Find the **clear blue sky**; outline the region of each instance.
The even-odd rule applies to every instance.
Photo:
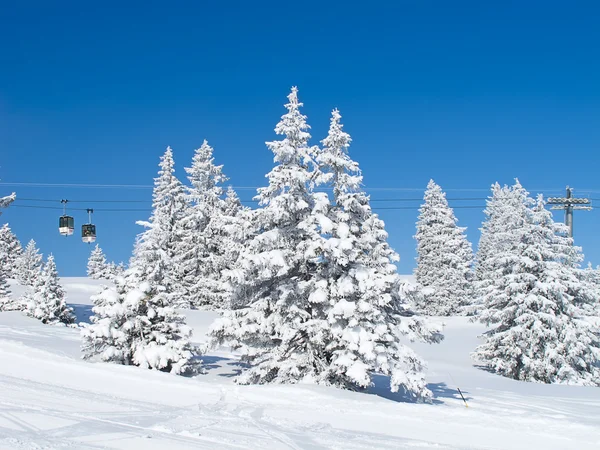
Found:
[[[0,21],[0,181],[46,183],[151,184],[166,145],[173,147],[180,177],[194,150],[206,137],[234,186],[263,186],[273,158],[263,142],[272,139],[290,87],[298,85],[315,143],[326,135],[331,108],[338,107],[354,141],[350,152],[364,170],[365,183],[373,199],[419,198],[430,177],[450,192],[447,196],[484,198],[492,182],[511,183],[516,176],[532,193],[562,194],[567,183],[576,188],[575,194],[600,198],[599,162],[600,126],[600,6],[593,1],[461,2],[416,0],[391,2],[147,2],[3,2]],[[8,221],[23,242],[34,237],[45,254],[54,253],[62,276],[83,275],[90,248],[77,235],[66,239],[56,231],[60,211],[11,207],[0,217],[0,224]],[[77,203],[80,208],[148,208],[151,191],[145,189],[41,188],[0,185],[0,195],[15,190],[20,198],[87,200],[139,200],[143,203]],[[133,223],[149,214],[142,212],[96,212],[99,241],[110,259],[127,261],[139,227]],[[416,209],[381,209],[393,246],[401,254],[400,272],[409,274],[414,266]],[[575,213],[575,238],[593,264],[600,264],[600,246],[597,239],[600,211]],[[479,209],[455,210],[475,247],[483,214]],[[419,202],[373,202],[374,207],[418,206]],[[451,201],[452,205],[484,205],[484,200]],[[61,206],[47,202],[18,201],[16,205]],[[86,219],[85,212],[76,211],[77,229]],[[254,190],[239,190],[243,200],[252,198]],[[375,188],[420,188],[387,192]]]

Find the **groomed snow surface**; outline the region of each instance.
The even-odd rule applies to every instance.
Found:
[[[477,336],[485,329],[463,317],[446,319],[445,340],[441,345],[413,345],[428,362],[428,383],[435,396],[434,404],[416,404],[405,401],[400,394],[389,394],[386,378],[378,378],[376,387],[367,394],[309,385],[236,386],[231,378],[240,369],[237,357],[226,349],[208,353],[204,358],[207,374],[189,378],[131,367],[81,361],[79,329],[45,325],[18,312],[1,312],[0,317],[0,449],[7,449],[334,449],[516,449],[600,449],[600,388],[526,383],[506,379],[475,367],[469,355],[479,342]],[[79,322],[88,320],[91,308],[89,297],[98,291],[102,281],[66,277],[62,282],[66,290],[68,303],[75,309]],[[205,333],[217,313],[187,310],[188,324],[194,328],[194,342],[206,341]],[[468,401],[468,409],[458,394],[458,386]],[[13,286],[14,295],[20,295],[20,286]]]

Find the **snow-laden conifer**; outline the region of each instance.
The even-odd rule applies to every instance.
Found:
[[[417,282],[423,287],[423,304],[416,305],[421,314],[447,316],[467,313],[469,308],[473,301],[473,276],[472,272],[473,256],[472,248],[465,235],[466,228],[458,227],[456,218],[452,209],[448,204],[445,192],[431,179],[424,194],[424,203],[420,209],[415,238],[417,242],[417,267],[415,273]]]
[[[313,190],[314,185],[331,179],[337,175],[344,179],[333,188],[341,194],[352,187],[346,167],[335,173],[323,173],[318,166],[319,150],[308,145],[309,136],[295,87],[289,97],[288,110],[276,128],[277,133],[284,136],[283,140],[268,143],[275,156],[276,167],[268,174],[269,186],[260,190],[257,198],[263,207],[256,211],[257,234],[251,238],[230,275],[234,281],[236,305],[246,305],[228,313],[213,326],[212,335],[218,343],[229,342],[242,350],[250,368],[237,379],[242,383],[290,383],[305,381],[359,390],[370,385],[372,372],[389,373],[393,390],[402,386],[412,393],[425,397],[429,394],[422,377],[422,362],[411,350],[401,344],[400,337],[434,339],[417,318],[409,318],[399,294],[399,283],[393,263],[395,256],[387,244],[382,222],[370,212],[364,193],[348,193],[349,197],[360,196],[365,202],[347,199],[347,211],[339,210],[339,216],[348,215],[336,226],[338,215],[331,212],[326,196]],[[358,228],[366,229],[364,237]]]
[[[18,258],[15,263],[15,272],[14,270],[15,277],[20,284],[26,286],[33,286],[40,273],[42,266],[42,254],[40,254],[35,241],[31,239],[22,254]]]
[[[181,237],[180,248],[178,252],[177,265],[181,272],[184,306],[221,308],[229,302],[230,290],[222,275],[223,271],[229,269],[235,255],[230,254],[231,242],[234,238],[233,234],[239,234],[237,216],[241,206],[235,192],[231,187],[224,198],[223,183],[228,180],[223,171],[223,166],[215,164],[212,148],[206,140],[194,153],[191,167],[185,169],[190,183],[187,192],[188,207],[178,225],[178,231]]]
[[[130,266],[135,266],[140,280],[143,281],[152,278],[160,285],[170,300],[175,302],[180,294],[181,284],[175,258],[180,239],[176,229],[176,224],[181,218],[186,206],[183,186],[174,174],[175,169],[172,149],[168,147],[160,160],[158,176],[154,181],[153,198],[153,211],[148,221],[137,221],[147,229],[137,237],[133,255],[130,262]],[[160,274],[152,273],[160,266]]]
[[[55,262],[54,257],[50,255],[34,283],[32,291],[28,292],[24,297],[22,301],[26,314],[41,321],[42,323],[51,325],[62,324],[68,325],[73,323],[75,319],[72,308],[68,307],[65,298],[65,293],[60,284]]]
[[[105,255],[99,245],[96,245],[92,251],[88,260],[87,269],[87,274],[89,278],[96,279],[111,279],[113,274],[112,273],[112,268],[107,262]]]
[[[99,294],[92,297],[94,305],[92,309],[91,324],[82,328],[82,352],[85,359],[98,358],[102,361],[128,365],[132,365],[179,374],[194,372],[201,361],[195,360],[196,350],[190,343],[191,329],[185,325],[185,318],[176,312],[165,292],[155,280],[139,281],[140,274],[135,267],[126,271],[124,276],[116,277],[114,288],[107,287]],[[154,272],[159,277],[159,273],[163,268],[161,262]]]
[[[334,201],[328,215],[332,225],[328,231],[329,238],[323,252],[322,279],[319,283],[318,290],[314,295],[314,309],[321,308],[324,319],[318,334],[320,363],[322,367],[316,377],[319,381],[353,389],[371,386],[373,372],[389,375],[392,392],[401,387],[416,398],[427,399],[431,397],[424,378],[424,362],[404,343],[411,341],[437,342],[442,338],[438,328],[429,324],[410,311],[407,302],[406,286],[400,281],[395,264],[400,258],[389,246],[384,223],[371,209],[368,195],[362,189],[362,175],[358,165],[347,153],[352,138],[342,129],[340,112],[334,109],[327,138],[322,141],[323,147],[317,158],[325,180],[333,187]]]
[[[493,272],[492,282],[483,293],[483,307],[479,314],[480,321],[494,327],[484,335],[486,341],[475,350],[473,357],[495,372],[514,379],[547,383],[560,383],[594,385],[600,384],[600,369],[597,364],[600,353],[599,331],[581,317],[581,310],[576,305],[580,300],[573,295],[585,296],[582,291],[573,287],[579,282],[570,262],[572,250],[566,247],[564,238],[557,234],[559,230],[540,197],[537,206],[518,182],[507,193],[503,201],[506,207],[501,209],[512,214],[512,219],[503,221],[505,230],[499,225],[498,230],[507,245],[503,247],[493,256],[489,256],[489,267]]]
[[[14,233],[13,233],[8,224],[4,224],[0,229],[0,266],[0,270],[3,269],[8,278],[14,278],[16,274],[15,272],[16,262],[23,252],[20,242]]]
[[[132,364],[132,345],[133,333],[125,327],[129,317],[129,312],[125,300],[128,292],[132,290],[127,284],[126,278],[122,276],[114,279],[114,287],[104,286],[101,292],[91,297],[93,305],[89,324],[82,324],[81,334],[83,359],[92,359],[97,357],[102,361],[123,364]]]
[[[130,265],[122,277],[117,277],[114,288],[107,288],[100,294],[94,297],[92,323],[82,331],[82,349],[84,358],[100,357],[100,360],[132,365],[179,374],[195,370],[198,363],[195,359],[196,351],[189,341],[191,330],[185,323],[185,318],[174,310],[173,301],[177,294],[176,272],[173,267],[176,242],[175,225],[184,207],[183,188],[173,175],[173,159],[170,147],[161,159],[159,176],[156,180],[153,195],[153,211],[149,221],[144,223],[149,228],[138,237]]]
[[[316,377],[322,372],[320,350],[324,348],[322,328],[323,319],[320,304],[323,300],[321,269],[324,240],[320,235],[319,216],[324,218],[328,202],[325,194],[318,194],[313,191],[313,181],[318,174],[314,161],[316,149],[308,144],[310,136],[305,116],[299,112],[302,104],[298,102],[297,89],[293,88],[288,98],[287,111],[274,130],[284,139],[266,143],[274,155],[275,166],[267,176],[269,183],[267,187],[259,189],[256,198],[261,206],[255,213],[256,235],[249,239],[240,256],[234,269],[229,272],[234,286],[232,304],[238,308],[228,312],[212,326],[211,333],[215,343],[229,343],[242,351],[242,359],[250,365],[236,380],[241,383],[292,383]]]

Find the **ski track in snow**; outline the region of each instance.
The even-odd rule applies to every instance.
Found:
[[[509,380],[476,368],[469,357],[483,328],[463,318],[446,318],[446,341],[436,346],[417,344],[412,345],[429,363],[428,380],[435,396],[434,405],[413,404],[386,390],[385,377],[376,377],[376,384],[369,395],[310,385],[237,386],[231,376],[239,369],[236,356],[222,348],[204,356],[208,374],[187,378],[130,367],[81,361],[79,350],[79,331],[71,328],[46,326],[17,312],[6,312],[0,315],[0,449],[297,449],[309,450],[332,449],[347,450],[370,449],[600,449],[600,388],[546,385]],[[89,317],[89,296],[97,291],[102,282],[69,278],[61,280],[68,294],[67,302],[76,307],[80,321]],[[203,342],[208,327],[217,314],[213,312],[188,311],[188,322],[195,330],[195,342]],[[468,409],[458,394],[456,382],[468,401]],[[16,296],[20,294],[19,286],[12,286]]]

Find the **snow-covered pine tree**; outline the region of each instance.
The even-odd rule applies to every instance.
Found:
[[[55,262],[54,258],[51,254],[48,258],[34,284],[33,291],[25,295],[23,302],[24,309],[26,314],[39,320],[43,323],[52,325],[59,324],[72,324],[75,319],[72,308],[68,307],[65,300],[65,293],[60,284]]]
[[[540,193],[537,200],[537,204],[534,211],[538,223],[550,228],[555,232],[552,235],[553,239],[550,243],[553,251],[557,256],[556,260],[564,266],[563,269],[570,274],[569,278],[562,280],[566,283],[568,290],[568,295],[573,298],[574,305],[579,311],[578,315],[596,316],[600,314],[599,303],[600,299],[598,287],[594,285],[593,280],[589,279],[585,270],[581,269],[581,264],[585,258],[582,252],[582,248],[574,245],[573,237],[569,237],[569,231],[568,226],[561,222],[554,222],[551,215],[545,208],[545,202],[543,197]]]
[[[372,373],[382,373],[390,376],[390,385],[393,392],[401,387],[416,398],[429,399],[432,393],[426,388],[424,376],[424,363],[403,341],[438,342],[442,338],[439,328],[414,315],[408,308],[406,286],[400,281],[395,264],[400,258],[388,245],[384,222],[371,210],[369,198],[362,189],[362,175],[358,165],[347,153],[352,138],[343,130],[339,111],[333,110],[328,137],[322,141],[323,147],[317,158],[324,178],[333,187],[334,203],[328,212],[332,226],[323,255],[323,278],[320,282],[319,289],[313,296],[314,308],[321,308],[325,318],[317,335],[320,339],[312,345],[318,348],[320,369],[317,378],[320,382],[353,389],[367,388],[372,382]]]
[[[231,262],[225,253],[229,228],[234,222],[227,217],[227,209],[237,216],[235,198],[230,199],[227,205],[222,184],[228,179],[223,172],[223,166],[214,164],[213,149],[206,140],[194,153],[191,167],[185,169],[190,183],[186,195],[188,207],[179,223],[178,230],[181,238],[177,261],[181,274],[183,293],[181,306],[222,308],[228,301],[229,291],[222,279],[222,271],[228,268]]]
[[[92,251],[88,260],[87,267],[87,274],[89,278],[96,279],[112,279],[112,268],[107,262],[106,258],[98,243]]]
[[[132,365],[132,343],[133,335],[131,330],[124,328],[130,314],[125,300],[131,289],[127,284],[125,277],[121,276],[114,279],[115,287],[104,286],[102,292],[91,297],[93,304],[90,324],[81,324],[81,331],[83,359],[92,359],[98,356],[101,361]]]
[[[35,242],[32,238],[21,255],[20,255],[15,263],[15,272],[14,270],[15,277],[20,284],[26,286],[33,286],[40,273],[42,266],[42,261],[43,255],[40,254]]]
[[[491,186],[491,195],[486,202],[486,207],[484,211],[485,219],[480,229],[481,233],[475,260],[474,281],[474,304],[469,310],[470,314],[476,315],[481,307],[482,297],[492,283],[496,273],[492,263],[496,254],[503,249],[509,249],[514,246],[515,235],[505,232],[519,217],[511,215],[511,208],[516,206],[511,204],[511,199],[514,200],[512,188],[506,185],[502,186],[496,182]]]
[[[480,312],[480,321],[494,327],[484,335],[487,340],[474,351],[473,357],[497,373],[519,380],[547,383],[559,383],[593,385],[600,385],[600,368],[597,364],[600,353],[600,334],[591,324],[579,317],[580,311],[576,306],[577,299],[571,295],[571,286],[578,281],[571,264],[566,263],[571,257],[570,252],[557,237],[557,227],[541,200],[534,209],[533,201],[517,181],[504,200],[511,208],[507,209],[514,218],[504,221],[506,228],[497,232],[512,235],[510,241],[504,236],[510,244],[500,249],[495,256],[490,256],[489,265],[494,271],[493,281],[483,296],[484,308]]]
[[[172,149],[168,147],[160,160],[158,176],[154,181],[153,198],[153,211],[148,221],[138,221],[137,223],[147,228],[137,238],[130,266],[135,266],[140,282],[154,277],[172,303],[180,296],[181,281],[175,258],[177,250],[179,248],[180,237],[176,229],[176,224],[181,218],[186,206],[183,186],[174,174],[174,162]],[[159,275],[151,273],[161,267]]]
[[[20,242],[14,233],[13,233],[8,224],[4,224],[0,229],[0,256],[0,266],[3,266],[4,272],[8,278],[14,278],[15,274],[15,266],[17,260],[23,252]]]
[[[465,235],[466,228],[458,227],[456,218],[446,199],[446,195],[434,181],[430,179],[424,197],[424,203],[421,207],[419,217],[416,225],[417,231],[415,238],[417,242],[417,267],[415,271],[416,280],[423,288],[423,303],[416,306],[419,312],[426,315],[447,316],[467,313],[473,301],[473,275],[472,271],[473,257],[472,248]]]
[[[153,197],[153,212],[149,221],[142,223],[149,228],[138,237],[130,265],[123,275],[115,280],[116,287],[106,289],[94,299],[95,304],[90,324],[82,332],[84,358],[99,356],[101,360],[134,365],[178,374],[194,371],[199,363],[195,358],[196,349],[188,342],[192,331],[185,323],[185,318],[173,309],[173,300],[176,295],[177,280],[173,266],[177,237],[174,231],[174,226],[184,207],[183,190],[181,185],[173,175],[173,163],[172,152],[169,147],[161,160],[159,176],[155,181]]]
[[[319,351],[323,348],[321,325],[323,321],[321,304],[322,286],[321,269],[324,240],[320,234],[319,217],[325,218],[328,202],[325,194],[313,192],[313,182],[319,174],[314,161],[317,149],[308,145],[310,136],[305,116],[301,114],[295,86],[288,97],[287,110],[275,128],[276,133],[283,136],[282,140],[266,143],[274,154],[275,167],[267,175],[269,186],[259,189],[256,197],[261,207],[255,212],[257,233],[247,242],[234,269],[228,272],[234,284],[232,304],[238,309],[225,312],[223,318],[216,321],[211,330],[213,343],[228,343],[242,351],[242,359],[250,365],[236,380],[240,383],[292,383],[313,378],[321,372]]]
[[[164,268],[162,261],[158,260],[152,278],[147,281],[140,281],[139,276],[147,273],[136,266],[126,271],[124,275],[116,278],[114,288],[107,287],[99,294],[92,297],[94,305],[90,324],[82,328],[82,350],[84,359],[91,359],[97,357],[102,361],[128,365],[135,365],[145,368],[180,374],[195,372],[201,362],[195,358],[198,350],[190,344],[191,328],[185,325],[185,318],[169,305],[170,300],[162,287],[157,282]]]

